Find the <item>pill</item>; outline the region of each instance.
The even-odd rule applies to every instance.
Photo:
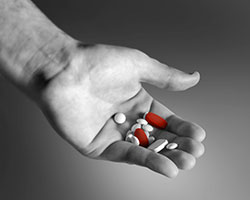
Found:
[[[139,142],[138,138],[133,135],[132,135],[130,139],[131,143],[135,144],[136,145],[140,145],[140,140]]]
[[[157,140],[151,144],[151,145],[147,148],[155,152],[159,152],[160,151],[168,144],[168,140],[164,139],[160,139],[158,140]]]
[[[143,125],[142,127],[145,131],[152,132],[153,131],[153,127],[151,125],[147,124],[148,125]]]
[[[144,120],[145,119],[147,114],[149,113],[147,112],[145,112],[143,116]]]
[[[151,136],[148,138],[149,144],[151,144],[155,141],[155,137],[153,136]]]
[[[178,144],[176,143],[169,143],[166,147],[167,149],[172,150],[177,148],[178,146]]]
[[[142,125],[147,125],[149,123],[144,119],[141,118],[136,120],[137,122],[138,123]]]
[[[132,134],[128,134],[125,139],[126,141],[131,142],[131,139],[133,135]]]
[[[145,135],[146,133],[147,138],[149,138],[150,134],[149,132],[144,130]]]
[[[137,128],[134,133],[134,136],[138,138],[140,145],[141,146],[147,147],[149,143],[148,144],[148,139],[143,129],[139,128]]]
[[[158,115],[154,114],[156,113],[148,112],[145,117],[145,118],[149,124],[157,128],[161,129],[165,129],[167,125],[167,121]]]
[[[134,133],[130,130],[126,133],[126,137],[130,134],[134,135],[132,134]]]
[[[114,117],[115,122],[118,124],[122,124],[126,121],[126,117],[124,113],[116,113]]]
[[[141,128],[141,125],[137,123],[135,124],[131,127],[131,131],[135,132],[134,131],[138,128]]]

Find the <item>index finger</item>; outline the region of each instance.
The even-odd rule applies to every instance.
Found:
[[[146,148],[139,146],[133,144],[125,141],[117,141],[113,143],[102,153],[101,157],[108,160],[119,162],[123,162],[127,163],[134,164],[146,167],[156,172],[171,178],[175,177],[178,173],[178,169],[174,162],[165,156],[158,153],[156,153]]]

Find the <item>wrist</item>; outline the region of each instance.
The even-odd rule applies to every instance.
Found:
[[[76,41],[68,36],[64,34],[62,35],[58,35],[54,36],[51,40],[44,44],[31,56],[29,60],[27,60],[26,67],[30,73],[27,73],[27,78],[24,86],[27,91],[32,97],[39,96],[42,91],[46,88],[51,80],[52,80],[64,70],[70,66],[76,47]]]
[[[67,66],[67,62],[69,62],[71,55],[71,50],[75,45],[75,40],[64,33],[58,28],[45,16],[44,16],[30,0],[14,1],[16,0],[0,0],[0,72],[8,79],[31,96],[36,95],[49,80]]]

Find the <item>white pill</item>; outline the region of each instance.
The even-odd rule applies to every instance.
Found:
[[[167,149],[172,150],[177,148],[178,146],[178,144],[176,143],[169,143],[166,147]]]
[[[131,138],[134,136],[132,134],[128,134],[125,139],[126,141],[131,142]]]
[[[153,143],[155,141],[155,137],[154,136],[150,136],[148,139],[149,145]]]
[[[148,147],[148,149],[149,149],[155,152],[159,152],[168,144],[168,140],[164,139],[161,139],[157,140]]]
[[[126,138],[129,134],[133,134],[131,135],[135,134],[130,130],[126,133]]]
[[[151,125],[147,124],[148,125],[143,125],[142,127],[145,131],[152,132],[153,131],[153,127]]]
[[[122,124],[126,121],[126,117],[124,113],[116,113],[116,115],[114,117],[115,122],[118,124]]]
[[[131,131],[135,132],[134,131],[138,128],[141,128],[141,125],[137,123],[135,124],[131,127]]]
[[[144,120],[145,119],[147,114],[149,113],[147,112],[145,112],[143,116]]]
[[[149,132],[144,130],[145,135],[146,133],[147,138],[149,138],[150,134]]]
[[[138,123],[142,125],[147,125],[149,123],[144,119],[141,118],[136,120],[137,122]]]
[[[130,139],[131,143],[136,144],[134,145],[139,145],[140,143],[138,139],[138,138],[133,135],[132,135]]]

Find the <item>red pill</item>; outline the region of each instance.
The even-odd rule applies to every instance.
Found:
[[[149,124],[157,128],[161,129],[165,129],[168,123],[167,122],[167,121],[158,115],[154,114],[156,113],[148,112],[145,117],[145,118]]]
[[[139,128],[137,128],[134,133],[134,137],[135,135],[138,139],[140,143],[140,146],[147,147],[149,144],[147,136],[144,131],[143,129]]]

